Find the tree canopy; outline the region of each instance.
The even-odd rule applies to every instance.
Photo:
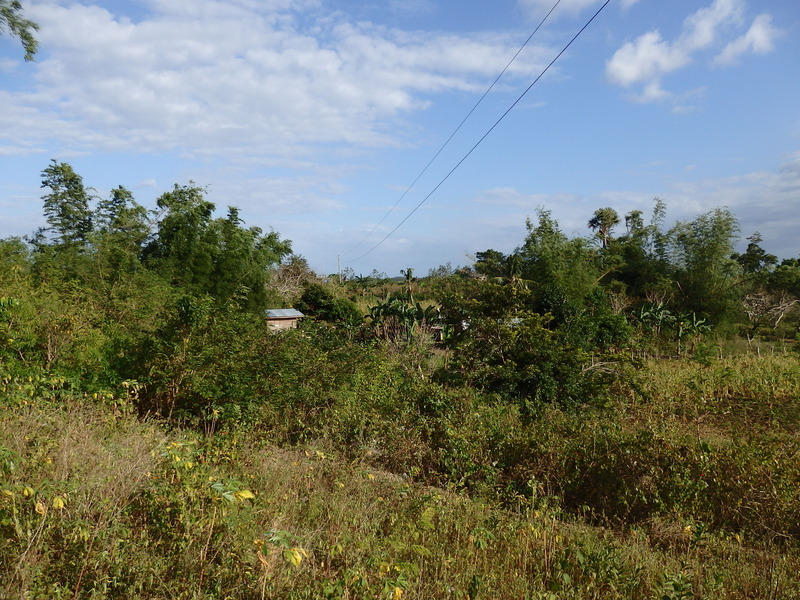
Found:
[[[18,38],[22,44],[25,53],[24,57],[26,61],[33,61],[38,49],[38,43],[34,36],[34,31],[38,31],[39,27],[38,24],[28,19],[24,18],[22,11],[22,4],[17,0],[0,0],[0,34],[7,35]]]

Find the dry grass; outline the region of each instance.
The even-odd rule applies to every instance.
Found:
[[[0,597],[12,600],[34,598],[207,599],[344,599],[409,598],[507,599],[800,598],[800,556],[795,539],[752,537],[745,530],[715,529],[690,514],[664,513],[634,522],[600,522],[589,508],[569,512],[551,495],[558,487],[532,483],[528,493],[506,491],[501,496],[469,497],[457,486],[431,487],[377,468],[374,456],[401,456],[395,448],[357,457],[322,444],[284,449],[269,442],[269,437],[236,430],[210,438],[189,432],[168,431],[91,398],[74,397],[66,401],[3,407],[0,412],[0,469]],[[551,410],[529,429],[520,428],[512,413],[493,407],[449,421],[452,442],[500,451],[540,452],[541,462],[520,462],[519,474],[509,470],[505,477],[521,477],[537,468],[553,474],[569,462],[594,468],[613,459],[620,472],[695,448],[686,460],[705,460],[700,442],[733,440],[745,417],[773,435],[794,436],[798,431],[791,412],[797,389],[797,363],[781,359],[771,363],[725,360],[706,368],[692,363],[652,363],[635,399],[618,404],[622,426],[609,415],[582,420]],[[752,461],[752,478],[745,482],[769,525],[791,511],[792,486],[767,468],[773,459],[759,444],[748,454],[732,443],[720,456]],[[564,470],[565,475],[595,486],[604,481]],[[574,453],[595,445],[585,464],[575,460]],[[421,449],[421,440],[409,432],[404,447]],[[761,429],[753,427],[748,434],[758,441]],[[484,468],[491,468],[493,457],[485,456]],[[710,504],[718,500],[710,495],[699,499]],[[718,473],[720,490],[728,474]]]

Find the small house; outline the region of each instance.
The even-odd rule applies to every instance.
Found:
[[[303,313],[295,309],[267,309],[266,314],[267,325],[270,330],[279,331],[295,328],[300,319],[304,317]]]

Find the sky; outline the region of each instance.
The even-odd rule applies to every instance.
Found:
[[[568,236],[590,236],[587,223],[596,209],[611,206],[622,216],[634,209],[651,215],[654,197],[667,201],[667,225],[725,206],[738,218],[742,240],[759,231],[765,249],[781,258],[800,257],[800,4],[795,0],[610,0],[562,0],[523,47],[556,0],[116,0],[102,1],[22,0],[25,16],[40,24],[37,61],[25,63],[18,39],[0,38],[0,238],[28,235],[43,225],[41,175],[52,159],[69,163],[100,198],[122,184],[147,208],[176,184],[202,186],[222,217],[229,206],[238,207],[245,226],[277,231],[321,275],[348,269],[365,276],[375,270],[392,276],[409,267],[421,275],[440,265],[471,265],[476,253],[490,248],[508,253],[524,242],[527,221],[547,209]]]

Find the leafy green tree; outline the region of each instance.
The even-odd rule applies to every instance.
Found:
[[[531,285],[535,283],[523,277],[523,272],[524,264],[522,258],[519,253],[513,253],[503,257],[495,270],[496,276],[489,278],[492,282],[510,286],[514,288],[519,288],[526,289]]]
[[[551,324],[551,317],[527,309],[533,303],[534,294],[531,290],[515,288],[486,281],[470,280],[462,282],[461,290],[448,292],[440,298],[442,318],[454,331],[446,342],[451,351],[451,358],[442,375],[446,378],[471,385],[519,405],[524,414],[534,417],[543,403],[552,403],[567,407],[598,401],[604,396],[611,370],[592,367],[590,352],[570,342],[571,335]]]
[[[228,299],[244,291],[246,309],[257,311],[267,308],[267,289],[270,273],[274,271],[285,257],[292,253],[289,242],[281,240],[275,231],[264,236],[261,229],[256,227],[244,228],[237,208],[229,207],[226,218],[215,220],[213,226],[218,232],[217,237],[219,246],[216,250],[214,265],[214,277],[210,291],[213,296],[219,299]]]
[[[770,290],[775,291],[783,291],[796,298],[800,299],[800,258],[791,258],[783,260],[777,268],[769,275],[767,284]]]
[[[607,248],[612,235],[613,228],[620,222],[618,214],[613,208],[606,207],[597,210],[588,223],[589,228],[596,232],[597,236],[601,241],[603,249]]]
[[[82,177],[76,173],[68,163],[60,163],[53,159],[50,165],[42,171],[42,188],[49,188],[49,192],[42,197],[44,205],[44,212],[48,225],[47,230],[54,234],[59,245],[74,247],[85,244],[93,228],[92,213],[90,206],[90,194],[84,186]]]
[[[501,277],[503,270],[503,264],[506,259],[506,255],[496,250],[488,249],[485,251],[476,253],[476,259],[474,267],[476,272],[488,278]]]
[[[550,212],[542,209],[538,211],[538,223],[526,222],[528,233],[523,244],[516,252],[520,256],[522,263],[522,279],[533,281],[542,289],[557,289],[568,298],[570,303],[580,306],[586,297],[598,283],[601,273],[585,240],[581,238],[570,239],[560,229],[557,221],[553,219]]]
[[[731,257],[741,266],[744,273],[750,275],[765,275],[776,264],[778,259],[775,255],[769,254],[760,246],[763,239],[760,233],[756,232],[751,236],[747,238],[749,243],[744,253],[741,254],[735,253]]]
[[[613,272],[613,278],[609,283],[609,288],[621,287],[629,298],[629,303],[663,303],[672,295],[673,287],[672,274],[673,270],[666,256],[666,234],[661,231],[661,227],[667,206],[663,200],[656,198],[651,222],[645,226],[642,211],[632,211],[625,216],[626,234],[616,239],[613,248],[620,260]]]
[[[0,34],[8,34],[19,39],[25,51],[24,57],[26,61],[32,61],[38,50],[38,43],[34,36],[33,32],[38,30],[39,26],[34,22],[23,17],[21,3],[17,0],[0,0]]]
[[[265,308],[268,297],[266,286],[270,274],[291,251],[290,243],[280,239],[276,231],[265,235],[258,227],[244,228],[237,208],[230,207],[225,218],[212,218],[215,206],[204,198],[203,191],[200,187],[175,185],[173,191],[163,194],[156,202],[163,216],[158,223],[156,235],[144,250],[145,262],[173,284],[195,295],[211,295],[219,307],[235,299],[245,308],[257,312]]]
[[[738,224],[731,212],[722,207],[698,216],[694,221],[677,223],[670,232],[670,239],[673,263],[676,268],[676,284],[681,293],[680,310],[687,313],[695,313],[713,324],[732,323],[737,316],[741,292],[735,285],[738,281],[741,268],[733,258],[733,243],[738,232]]]
[[[212,284],[214,261],[214,254],[217,244],[211,225],[214,205],[204,198],[202,189],[196,186],[180,186],[176,184],[172,191],[162,194],[157,200],[157,207],[162,215],[154,238],[144,250],[145,261],[172,284],[199,294],[206,293]]]
[[[359,325],[363,320],[363,316],[354,303],[348,299],[336,297],[326,286],[318,283],[310,283],[305,289],[299,301],[295,304],[296,308],[305,314],[327,322],[353,327]]]
[[[91,237],[94,252],[96,274],[108,282],[120,281],[124,275],[142,268],[140,257],[144,244],[150,233],[147,210],[135,201],[130,191],[120,186],[112,190],[108,199],[99,199],[94,214],[94,232]]]

